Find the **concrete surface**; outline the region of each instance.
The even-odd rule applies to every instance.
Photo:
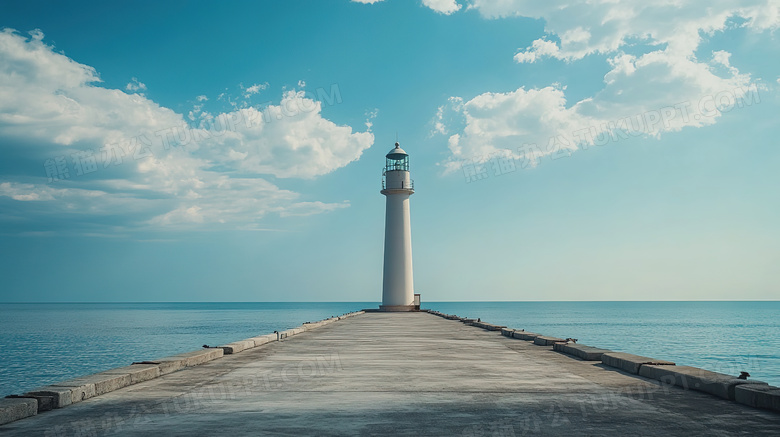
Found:
[[[780,389],[776,387],[765,385],[742,384],[735,387],[735,401],[756,408],[762,408],[775,411],[780,412]]]
[[[551,346],[555,344],[553,343],[560,342],[565,342],[565,340],[560,338],[555,337],[543,336],[539,335],[541,336],[536,336],[533,340],[534,344],[542,346]]]
[[[38,408],[38,403],[36,399],[28,398],[2,398],[0,401],[0,425],[36,415]]]
[[[536,333],[525,331],[515,331],[513,334],[513,338],[523,340],[530,341],[534,341],[535,338],[541,335]]]
[[[0,426],[0,435],[141,435],[453,435],[457,436],[584,435],[780,435],[780,415],[638,376],[595,362],[582,361],[535,345],[425,313],[367,313],[277,342],[271,343],[140,383],[60,409]]]
[[[130,384],[134,384],[156,378],[160,376],[160,370],[157,365],[147,364],[133,364],[133,365],[102,372],[105,374],[127,374],[130,378]]]
[[[604,365],[617,368],[632,374],[639,374],[640,368],[644,365],[664,365],[673,366],[676,364],[670,361],[662,360],[626,353],[617,352],[610,352],[602,354],[601,360]]]
[[[610,350],[593,347],[581,344],[571,343],[562,343],[558,342],[553,344],[553,350],[577,357],[587,361],[601,361],[603,354],[613,352]]]
[[[728,375],[688,366],[664,365],[651,365],[645,364],[640,367],[639,371],[639,375],[645,377],[673,384],[686,389],[691,389],[701,391],[726,399],[735,400],[735,386],[746,384],[767,386],[767,383],[755,380],[741,380],[732,375]]]

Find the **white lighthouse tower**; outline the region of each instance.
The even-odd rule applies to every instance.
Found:
[[[386,156],[386,163],[383,173],[381,194],[386,195],[386,209],[384,255],[383,295],[380,310],[387,311],[411,311],[415,309],[413,279],[410,216],[409,196],[414,193],[413,182],[410,177],[409,164],[409,156],[396,141],[394,148]]]

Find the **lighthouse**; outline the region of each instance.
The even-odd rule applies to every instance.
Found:
[[[386,195],[386,207],[382,304],[379,310],[386,311],[414,311],[415,300],[413,282],[410,212],[409,198],[414,192],[413,181],[410,177],[409,156],[396,141],[394,148],[386,156],[386,162],[382,175],[382,187],[381,194]]]

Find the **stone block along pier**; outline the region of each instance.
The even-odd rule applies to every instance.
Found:
[[[259,336],[227,345],[133,365],[45,387],[17,397],[0,400],[0,435],[38,436],[107,435],[437,435],[466,436],[575,435],[780,435],[779,389],[761,383],[645,357],[579,345],[559,339],[432,312],[358,312],[338,320],[325,321],[270,335]]]

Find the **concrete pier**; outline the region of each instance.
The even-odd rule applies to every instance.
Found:
[[[780,414],[750,407],[706,393],[684,388],[605,365],[598,361],[585,361],[553,350],[553,346],[540,345],[426,313],[376,313],[352,317],[237,353],[151,379],[70,405],[0,426],[0,435],[51,436],[92,435],[417,435],[494,436],[547,435],[780,435]],[[737,391],[738,396],[753,396],[752,392]]]

